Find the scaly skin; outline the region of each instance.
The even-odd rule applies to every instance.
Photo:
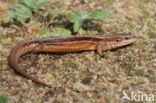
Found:
[[[13,48],[8,57],[8,62],[12,69],[13,67],[14,71],[24,77],[29,79],[38,84],[49,87],[53,87],[49,85],[28,74],[27,73],[26,71],[19,66],[18,61],[18,60],[22,55],[33,52],[71,52],[86,51],[90,51],[92,50],[97,51],[97,53],[101,56],[103,51],[109,50],[117,48],[128,45],[134,43],[136,39],[134,36],[130,35],[125,35],[121,34],[123,35],[102,36],[97,36],[93,37],[93,36],[74,37],[55,37],[38,39],[26,42],[16,46],[17,47]]]

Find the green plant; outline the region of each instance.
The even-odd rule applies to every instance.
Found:
[[[54,29],[54,33],[55,33],[60,36],[67,36],[71,35],[71,31],[67,30],[68,29],[60,28],[59,27]]]
[[[48,31],[48,27],[46,26],[41,26],[40,30],[37,32],[37,35],[42,36],[50,36],[52,34]]]
[[[4,38],[1,34],[0,36],[0,41],[1,43]]]
[[[80,11],[76,13],[72,12],[73,11],[69,11],[68,10],[67,15],[69,15],[70,19],[70,22],[73,23],[73,28],[74,32],[77,32],[82,26],[84,22],[84,21],[89,20],[89,21],[94,20],[103,21],[107,21],[108,20],[107,16],[109,16],[109,13],[107,11],[101,10],[97,10],[91,13],[85,12],[87,11]]]
[[[53,36],[67,36],[71,35],[71,31],[67,30],[68,29],[61,28],[59,27],[54,29],[53,32],[51,32],[49,31],[47,26],[42,26],[38,32],[37,31],[37,35],[42,36],[52,36],[53,33]]]
[[[37,9],[38,8],[46,2],[48,0],[19,0],[19,1],[18,3],[13,5],[7,13],[5,19],[4,17],[4,22],[8,23],[9,22],[13,22],[16,18],[16,21],[20,22],[21,24],[25,24],[25,23],[28,19],[32,18],[33,14],[33,11],[34,13]]]
[[[19,3],[25,6],[31,10],[34,11],[39,7],[44,4],[47,0],[19,0]]]
[[[144,40],[143,41],[144,44],[149,44],[150,42],[150,40],[148,39],[146,39]]]
[[[10,100],[6,95],[2,94],[0,94],[0,103],[6,103]]]
[[[136,75],[132,75],[131,78],[135,80],[145,80],[146,78],[142,76]]]

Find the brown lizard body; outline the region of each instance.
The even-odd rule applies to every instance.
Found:
[[[33,82],[46,86],[51,87],[53,87],[49,85],[26,73],[18,64],[18,60],[22,55],[33,52],[73,52],[84,51],[88,51],[92,50],[97,51],[97,53],[101,56],[103,51],[109,50],[117,48],[131,44],[135,42],[135,37],[131,35],[115,35],[111,36],[97,36],[93,37],[93,36],[74,37],[55,37],[38,39],[26,42],[19,45],[12,49],[8,58],[9,65],[13,68],[15,72],[27,78],[32,80]]]

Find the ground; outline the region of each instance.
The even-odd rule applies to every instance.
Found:
[[[59,11],[73,10],[74,11],[83,10],[91,12],[97,9],[102,9],[106,10],[110,12],[110,21],[105,23],[95,22],[101,26],[101,30],[93,30],[80,30],[77,35],[108,35],[122,33],[127,33],[132,34],[138,37],[136,42],[132,45],[112,51],[104,52],[104,56],[99,56],[95,51],[87,52],[76,53],[58,54],[28,54],[23,56],[20,64],[22,68],[26,68],[27,72],[29,73],[50,85],[51,85],[55,88],[50,88],[41,86],[36,84],[29,80],[16,74],[8,65],[7,58],[9,54],[11,49],[20,43],[26,40],[32,39],[37,37],[35,30],[35,26],[36,27],[43,24],[38,23],[34,24],[29,28],[26,28],[13,25],[9,27],[0,26],[0,37],[2,38],[0,41],[0,93],[7,95],[10,99],[9,103],[81,103],[79,102],[88,103],[132,103],[136,102],[140,100],[140,103],[147,103],[151,95],[155,96],[151,103],[156,103],[156,42],[156,1],[154,0],[63,0],[54,0],[49,2],[47,8],[53,15],[57,15]],[[122,100],[123,91],[129,96],[131,100]],[[135,99],[131,98],[133,92],[137,96]],[[144,93],[147,98],[139,99]],[[5,5],[6,7],[10,5]],[[4,12],[0,14],[3,15]]]

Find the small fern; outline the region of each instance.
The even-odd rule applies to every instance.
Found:
[[[24,25],[27,20],[33,17],[33,12],[37,10],[37,8],[38,8],[46,2],[48,0],[19,0],[19,1],[18,3],[13,5],[10,9],[11,10],[8,10],[6,17],[5,16],[4,21],[5,23],[14,22],[14,20],[15,20]]]
[[[109,16],[109,13],[107,11],[101,10],[97,10],[91,13],[89,13],[85,11],[80,11],[76,13],[72,12],[73,11],[69,11],[68,10],[67,15],[69,15],[70,19],[70,22],[74,23],[73,24],[73,28],[74,32],[77,32],[82,26],[84,22],[84,21],[88,20],[92,21],[90,20],[106,21],[108,20],[107,16]]]

